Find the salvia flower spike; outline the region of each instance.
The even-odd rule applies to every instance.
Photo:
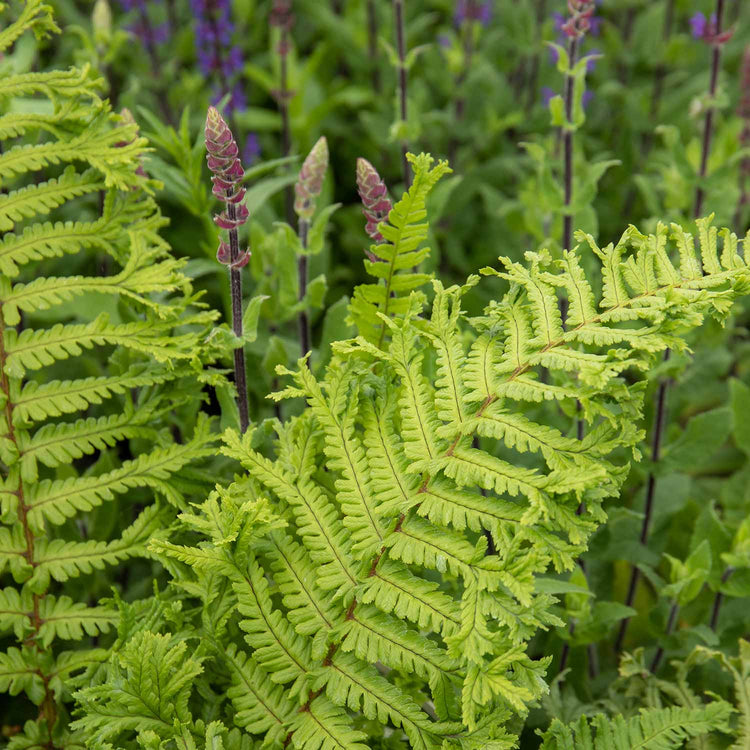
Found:
[[[212,173],[213,193],[217,198],[227,204],[225,210],[215,216],[214,221],[219,228],[229,230],[237,229],[245,223],[249,216],[248,210],[242,202],[246,193],[245,188],[237,185],[245,173],[238,156],[239,149],[228,125],[215,107],[211,106],[208,111],[205,132],[208,166]]]
[[[295,196],[294,209],[300,221],[311,221],[314,214],[316,200],[320,194],[324,177],[328,167],[329,157],[327,139],[323,136],[316,142],[303,163],[295,188]]]
[[[229,242],[221,241],[217,251],[217,260],[229,267],[232,316],[232,330],[237,338],[241,340],[243,331],[242,314],[242,282],[240,269],[249,262],[249,251],[239,252],[238,228],[248,220],[249,211],[242,202],[247,191],[239,184],[245,172],[238,157],[239,149],[230,128],[216,108],[212,106],[208,109],[205,127],[205,139],[208,165],[212,174],[213,194],[225,204],[225,209],[213,218],[218,227],[229,231]],[[249,410],[244,349],[239,345],[234,351],[234,367],[241,432],[245,433],[249,424]]]
[[[378,224],[387,218],[393,206],[385,184],[376,170],[370,162],[363,158],[358,158],[356,174],[357,189],[363,204],[363,213],[367,221],[365,230],[377,245],[385,241],[378,229]],[[368,257],[374,262],[379,259],[367,250]]]

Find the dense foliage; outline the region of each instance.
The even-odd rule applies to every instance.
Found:
[[[750,8],[739,0],[350,0],[13,0],[0,8],[0,742],[8,748],[455,749],[745,748],[750,742],[750,650],[746,610],[750,591],[750,378],[747,341],[750,199]]]

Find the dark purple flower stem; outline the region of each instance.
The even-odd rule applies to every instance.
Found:
[[[456,154],[459,144],[458,134],[462,129],[460,124],[465,116],[466,99],[464,90],[464,85],[470,71],[474,53],[474,21],[470,18],[464,18],[461,24],[460,32],[463,51],[463,60],[461,69],[455,79],[454,89],[457,93],[454,105],[455,131],[449,146],[449,161],[455,170],[456,167]]]
[[[656,464],[660,461],[664,430],[666,419],[666,400],[668,385],[668,380],[662,380],[658,387],[655,406],[654,425],[652,430],[651,459],[652,464]],[[647,543],[653,511],[653,507],[656,487],[656,478],[653,471],[648,475],[644,513],[640,536],[640,542],[644,547]],[[625,605],[632,608],[641,574],[639,568],[634,564],[631,569],[631,573]],[[624,618],[621,622],[614,649],[619,653],[622,649],[630,618]],[[666,362],[670,359],[671,351],[666,349],[662,360]]]
[[[394,23],[395,27],[396,44],[399,63],[398,69],[399,93],[399,117],[405,128],[408,114],[407,105],[407,71],[405,63],[406,51],[405,41],[404,8],[403,0],[393,0]],[[402,139],[401,146],[403,177],[406,191],[411,187],[412,178],[410,165],[406,157],[409,145]]]
[[[230,282],[232,321],[232,328],[235,336],[241,339],[243,335],[242,306],[242,285],[241,270],[234,267],[240,257],[238,229],[229,229],[230,261]],[[244,345],[240,345],[233,351],[234,359],[235,385],[237,392],[237,401],[239,413],[241,434],[247,431],[249,424],[249,410],[245,355]],[[235,204],[227,203],[227,215],[233,222],[237,217]],[[230,197],[233,192],[229,191]]]
[[[656,118],[661,104],[664,80],[666,75],[667,70],[663,61],[660,61],[657,66],[654,72],[654,80],[650,108],[650,116],[653,121]],[[674,12],[674,0],[666,0],[665,15],[662,35],[663,41],[663,47],[665,50],[671,36],[673,24]]]
[[[715,40],[712,46],[712,53],[709,92],[710,100],[705,114],[699,175],[699,183],[696,190],[693,214],[694,218],[698,218],[702,215],[705,192],[702,183],[706,176],[711,143],[715,108],[714,100],[716,93],[721,58],[722,42]],[[724,0],[717,0],[715,15],[715,26],[714,35],[715,39],[721,34],[722,22],[724,10]]]
[[[723,594],[717,590],[714,599],[710,621],[710,629],[715,632],[717,628],[720,611],[723,600]],[[722,576],[721,581],[722,584],[726,583],[734,572],[735,568],[729,565],[725,570]]]
[[[679,605],[674,601],[671,606],[665,631],[665,637],[668,637],[673,632],[679,610]],[[660,665],[664,654],[664,648],[659,646],[653,658],[650,666],[650,670],[652,673],[656,672]]]
[[[308,245],[308,237],[310,226],[309,221],[300,218],[298,231],[300,242],[303,252],[298,259],[298,281],[299,291],[298,300],[303,300],[307,292],[308,276],[308,257],[306,253]],[[310,327],[308,311],[306,309],[302,309],[299,314],[298,321],[301,356],[305,356],[310,350]],[[308,357],[307,362],[308,367],[310,367],[310,360]]]
[[[287,28],[282,28],[279,48],[280,60],[280,79],[279,106],[282,123],[282,157],[288,157],[291,152],[291,132],[289,110],[288,66],[289,33]],[[285,190],[285,210],[287,223],[292,227],[294,222],[294,199],[293,188],[290,184]]]
[[[378,21],[375,0],[367,0],[367,20],[368,42],[368,51],[371,68],[371,77],[373,90],[376,94],[380,94],[381,90],[381,85],[380,72],[378,62]]]
[[[536,103],[538,98],[537,91],[540,60],[540,55],[538,51],[532,56],[531,65],[528,81],[528,96],[526,106],[527,113]],[[536,18],[538,39],[541,40],[541,33],[542,27],[546,14],[546,0],[537,0],[537,9]],[[541,41],[539,41],[537,46],[541,45]]]

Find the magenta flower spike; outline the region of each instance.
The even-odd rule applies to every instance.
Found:
[[[364,158],[358,158],[356,175],[357,189],[363,204],[363,214],[367,220],[366,227],[367,233],[378,245],[386,241],[378,230],[378,224],[386,219],[393,206],[388,196],[386,185],[372,164]],[[368,251],[372,261],[379,260]]]
[[[295,188],[295,196],[294,209],[300,221],[310,222],[314,214],[316,200],[320,194],[324,177],[328,167],[329,157],[327,139],[323,136],[316,142],[303,163]]]

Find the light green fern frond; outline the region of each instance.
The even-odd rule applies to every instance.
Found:
[[[730,705],[722,701],[714,701],[700,708],[671,708],[642,710],[641,714],[627,719],[619,716],[609,719],[600,713],[590,720],[583,716],[575,725],[565,725],[555,718],[550,728],[543,735],[542,750],[619,750],[626,747],[633,750],[666,750],[683,747],[686,740],[704,735],[714,730],[725,730],[732,710]]]
[[[413,183],[409,190],[390,212],[387,222],[382,222],[377,228],[386,241],[373,248],[377,253],[378,261],[365,260],[366,270],[380,282],[356,287],[350,306],[350,321],[370,341],[382,345],[387,329],[379,313],[389,318],[403,316],[411,306],[409,294],[423,286],[431,276],[413,271],[429,253],[429,248],[420,247],[427,237],[426,209],[425,205],[428,194],[440,178],[451,171],[446,162],[441,161],[433,167],[433,158],[426,154],[416,156],[408,154],[414,173]]]

